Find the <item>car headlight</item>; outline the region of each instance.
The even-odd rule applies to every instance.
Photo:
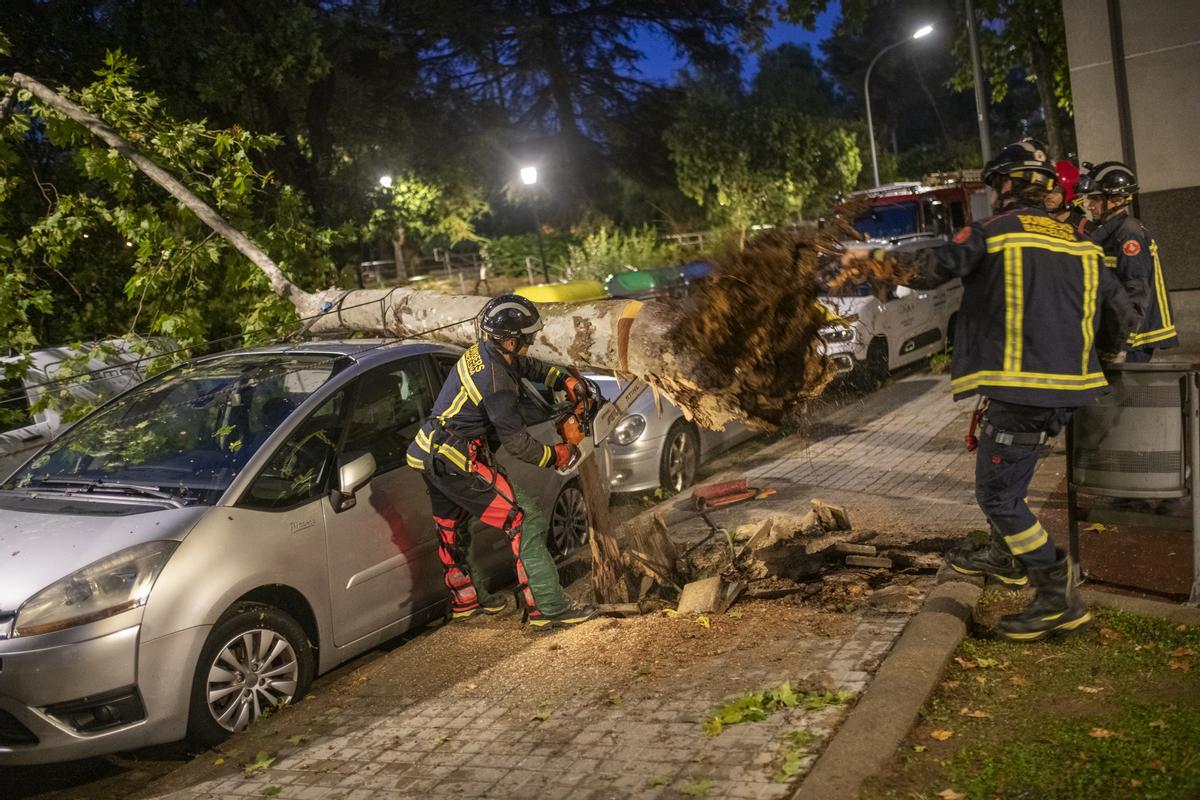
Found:
[[[127,548],[92,564],[46,587],[24,603],[18,611],[13,636],[28,636],[61,630],[99,620],[144,605],[157,576],[179,543],[172,541],[152,541]]]
[[[854,341],[855,337],[854,328],[845,326],[830,326],[822,328],[818,334],[828,343],[837,343],[850,342]]]
[[[634,414],[625,417],[614,429],[613,434],[613,438],[616,443],[620,445],[628,445],[640,437],[645,430],[646,426],[646,418],[638,414]]]

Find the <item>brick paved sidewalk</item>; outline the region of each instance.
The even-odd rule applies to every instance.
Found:
[[[737,514],[758,517],[781,511],[803,512],[814,497],[846,507],[856,528],[868,528],[900,538],[919,538],[932,535],[959,535],[987,524],[974,499],[974,455],[966,451],[963,440],[975,402],[952,402],[948,376],[922,373],[903,376],[869,395],[842,401],[841,407],[823,403],[813,413],[814,422],[808,429],[768,445],[744,457],[739,451],[735,461],[710,481],[744,477],[753,485],[775,487],[780,493],[767,504],[740,507]],[[673,504],[682,509],[686,497]]]
[[[756,723],[732,726],[713,739],[704,735],[699,723],[714,707],[746,692],[766,689],[788,680],[859,693],[903,629],[908,616],[867,611],[832,616],[842,621],[834,634],[777,625],[750,639],[736,640],[733,626],[779,619],[797,611],[784,603],[738,604],[746,619],[713,618],[711,631],[683,617],[594,622],[580,629],[522,640],[512,620],[512,644],[473,678],[462,672],[418,696],[406,696],[397,671],[365,669],[348,686],[328,691],[340,698],[319,714],[316,739],[271,750],[273,765],[247,777],[232,763],[214,778],[212,768],[173,786],[192,785],[168,796],[180,800],[273,796],[311,800],[426,797],[569,798],[682,797],[785,798],[792,786],[775,782],[787,733],[803,728],[814,736],[809,763],[846,713],[842,705],[811,711],[793,707]],[[772,501],[739,507],[741,516],[805,509],[813,496],[847,506],[856,526],[897,533],[961,532],[984,524],[972,497],[973,460],[961,443],[971,405],[951,403],[947,377],[918,374],[904,377],[845,407],[822,410],[813,429],[740,455],[730,473],[781,489]],[[597,661],[627,656],[632,634],[664,630],[667,625],[687,626],[696,647],[671,676],[655,676],[657,689],[644,691],[614,667],[610,683],[593,664],[589,681],[549,699],[505,688],[508,678],[537,668],[564,670],[567,680],[589,670],[562,662],[585,648],[570,637],[600,637]],[[379,664],[459,649],[467,634],[455,628],[436,630],[380,659]],[[320,697],[271,721],[283,726],[288,714],[330,701]],[[615,692],[625,694],[619,705],[609,700]],[[370,688],[371,703],[356,693]]]
[[[549,703],[502,686],[506,672],[522,669],[527,659],[553,660],[552,652],[570,647],[575,630],[538,638],[530,649],[493,666],[469,684],[462,681],[427,699],[388,710],[367,710],[353,701],[328,712],[336,724],[327,734],[284,750],[270,768],[245,776],[239,771],[165,796],[180,800],[274,796],[302,800],[364,800],[433,797],[542,798],[674,798],[682,791],[710,785],[709,796],[768,800],[789,796],[790,784],[774,781],[788,732],[804,729],[814,736],[805,770],[846,712],[846,706],[832,705],[813,711],[799,706],[776,713],[763,721],[729,726],[717,737],[707,737],[700,726],[707,712],[743,692],[775,687],[787,679],[800,686],[810,683],[858,694],[906,624],[908,616],[867,612],[844,619],[845,634],[831,637],[802,633],[759,642],[754,653],[742,653],[753,665],[735,664],[717,647],[676,675],[663,677],[676,690],[641,693],[635,686],[623,697],[596,688]],[[691,619],[592,622],[604,634],[628,625],[675,625],[701,630]],[[485,683],[500,690],[499,696],[474,699],[470,690]],[[779,613],[767,603],[756,603],[743,613],[765,617]],[[613,670],[614,688],[629,680]],[[713,627],[745,623],[722,620]]]

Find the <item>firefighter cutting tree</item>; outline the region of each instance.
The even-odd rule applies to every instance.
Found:
[[[490,301],[481,313],[479,341],[464,352],[439,393],[430,418],[421,427],[407,453],[407,464],[422,473],[431,501],[433,517],[439,533],[439,553],[451,599],[451,619],[466,619],[480,613],[497,614],[506,610],[504,597],[492,595],[480,584],[465,555],[470,551],[469,521],[473,518],[501,531],[510,541],[519,580],[518,596],[525,605],[525,620],[537,630],[583,623],[597,614],[593,606],[576,607],[566,598],[546,543],[547,525],[529,497],[513,485],[492,454],[501,445],[515,457],[540,467],[566,469],[578,461],[579,447],[566,441],[549,445],[531,437],[519,412],[522,378],[564,391],[573,400],[581,399],[589,389],[583,381],[527,355],[543,324],[534,303],[515,295],[502,295]]]

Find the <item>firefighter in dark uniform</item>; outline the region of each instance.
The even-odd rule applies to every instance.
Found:
[[[976,466],[976,498],[993,528],[990,546],[950,555],[950,566],[962,573],[987,575],[1010,585],[1032,584],[1037,594],[1024,611],[1001,618],[999,631],[1012,640],[1028,641],[1081,628],[1091,616],[1075,589],[1071,565],[1029,508],[1025,499],[1038,458],[1044,454],[1047,440],[1062,430],[1073,410],[1108,390],[1096,346],[1119,342],[1134,323],[1136,314],[1115,276],[1103,267],[1102,250],[1045,210],[1045,195],[1057,178],[1054,164],[1038,142],[1027,140],[1005,147],[985,168],[983,178],[992,191],[996,215],[961,229],[950,242],[909,255],[893,254],[914,272],[913,288],[931,288],[958,276],[964,286],[952,361],[952,390],[956,400],[980,394],[987,404],[980,429]],[[884,251],[874,251],[871,258],[883,259]],[[846,264],[862,256],[845,256]]]
[[[1091,238],[1104,249],[1106,266],[1112,268],[1142,315],[1142,321],[1124,344],[1125,362],[1150,362],[1155,350],[1176,347],[1179,343],[1157,242],[1140,222],[1130,214],[1132,197],[1138,190],[1137,179],[1131,170],[1121,162],[1109,161],[1094,166],[1081,178],[1079,193],[1085,197],[1093,224]]]
[[[537,629],[579,624],[594,617],[595,607],[574,607],[563,593],[555,566],[546,544],[546,526],[531,500],[511,483],[492,455],[501,444],[515,458],[547,469],[564,468],[576,462],[579,449],[565,442],[549,445],[534,439],[527,430],[519,409],[522,377],[565,392],[573,400],[579,399],[587,386],[564,372],[526,355],[542,326],[538,310],[530,300],[514,295],[502,295],[488,302],[480,316],[480,341],[465,351],[439,393],[430,418],[422,425],[407,453],[407,464],[422,472],[431,501],[433,517],[439,532],[439,554],[451,600],[451,619],[465,619],[482,612],[496,615],[506,608],[505,600],[488,594],[474,580],[467,556],[470,549],[468,526],[471,517],[501,531],[510,541],[528,624]]]

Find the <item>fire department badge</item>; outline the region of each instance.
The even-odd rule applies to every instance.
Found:
[[[1124,254],[1131,257],[1138,255],[1141,251],[1140,244],[1135,240],[1130,240],[1125,242],[1122,249]]]
[[[971,229],[969,226],[965,226],[958,231],[953,237],[953,241],[958,244],[962,244],[967,241],[971,234]]]

